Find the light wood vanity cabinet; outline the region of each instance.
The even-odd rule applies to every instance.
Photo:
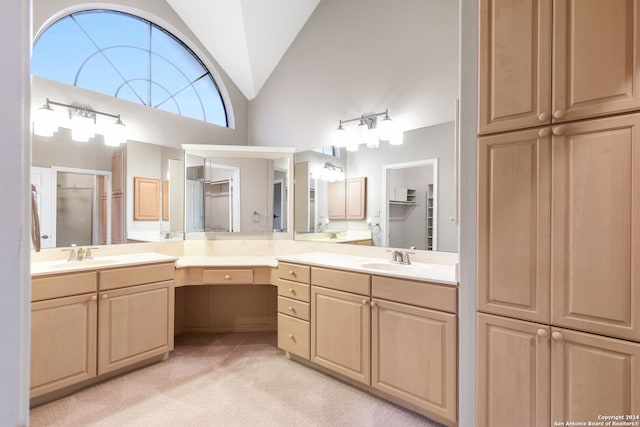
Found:
[[[366,219],[366,207],[367,177],[356,177],[342,181],[328,182],[328,213],[329,219],[340,220],[348,219],[357,220]]]
[[[366,386],[372,392],[448,425],[456,425],[457,416],[457,289],[451,286],[320,267],[311,267],[311,362]]]
[[[279,262],[277,270],[278,282],[278,347],[290,353],[309,360],[310,356],[310,290],[310,266]]]
[[[598,420],[598,415],[609,414],[637,414],[640,410],[640,344],[519,320],[478,313],[478,402],[477,423],[478,427],[493,427],[512,426],[515,417],[519,425],[535,427],[545,427],[562,420]]]
[[[640,109],[640,68],[638,63],[640,56],[640,0],[607,1],[537,0],[530,2],[515,0],[480,0],[479,108],[479,134],[483,134],[538,126],[555,122],[566,121]]]
[[[103,270],[33,277],[32,282],[31,366],[31,398],[35,398],[87,381],[104,374],[168,352],[173,349],[174,277],[174,262],[119,268],[108,268]]]

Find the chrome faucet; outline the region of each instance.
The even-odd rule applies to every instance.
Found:
[[[391,262],[400,264],[409,265],[411,264],[410,256],[408,255],[416,253],[411,251],[395,250],[390,250],[387,252],[391,252],[392,256],[392,258]]]

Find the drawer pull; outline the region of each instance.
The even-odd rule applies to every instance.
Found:
[[[295,272],[293,270],[289,270],[288,273],[288,275],[293,276],[295,276]]]
[[[552,333],[552,339],[556,341],[562,341],[564,339],[563,335],[559,332],[556,331]]]
[[[226,280],[230,280],[231,279],[230,274],[229,276],[228,274],[224,276],[225,281]]]
[[[105,300],[108,299],[108,294],[102,294],[101,297],[101,299]]]
[[[545,337],[549,335],[548,334],[547,330],[541,328],[537,330],[537,336],[541,337]]]
[[[538,133],[539,137],[544,138],[542,137],[547,137],[550,133],[550,129],[548,128],[543,128],[545,129],[540,129]]]
[[[291,341],[295,342],[296,340],[295,336],[293,334],[289,334],[288,337]]]
[[[369,304],[369,300],[367,299],[363,299],[362,302],[363,305]]]
[[[95,301],[97,300],[97,296],[95,295],[94,295],[90,297],[90,301]]]
[[[539,121],[544,122],[548,121],[549,119],[549,114],[546,112],[544,112],[538,115],[538,117]]]
[[[560,136],[564,134],[565,132],[565,127],[563,126],[557,126],[553,128],[553,134],[557,136]]]
[[[290,293],[295,295],[295,290],[291,288],[289,288],[289,291]]]
[[[376,307],[377,305],[378,304],[374,301],[373,301],[369,304],[373,307]]]
[[[291,306],[288,307],[289,311],[290,311],[294,313],[295,313],[296,310]]]

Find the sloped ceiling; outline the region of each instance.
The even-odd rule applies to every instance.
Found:
[[[249,101],[254,98],[312,13],[320,0],[166,0],[193,32],[239,88]]]

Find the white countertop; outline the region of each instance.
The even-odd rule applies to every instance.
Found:
[[[457,276],[457,265],[449,265],[415,262],[408,265],[396,264],[387,259],[346,255],[320,252],[277,257],[278,261],[304,264],[321,267],[344,269],[383,276],[396,277],[418,280],[423,280],[450,285],[458,285]]]
[[[118,267],[142,264],[166,262],[176,261],[179,258],[152,252],[146,253],[139,253],[122,255],[104,256],[98,256],[91,259],[87,259],[80,261],[72,261],[60,260],[31,262],[31,275],[34,276],[64,273],[97,269]]]

